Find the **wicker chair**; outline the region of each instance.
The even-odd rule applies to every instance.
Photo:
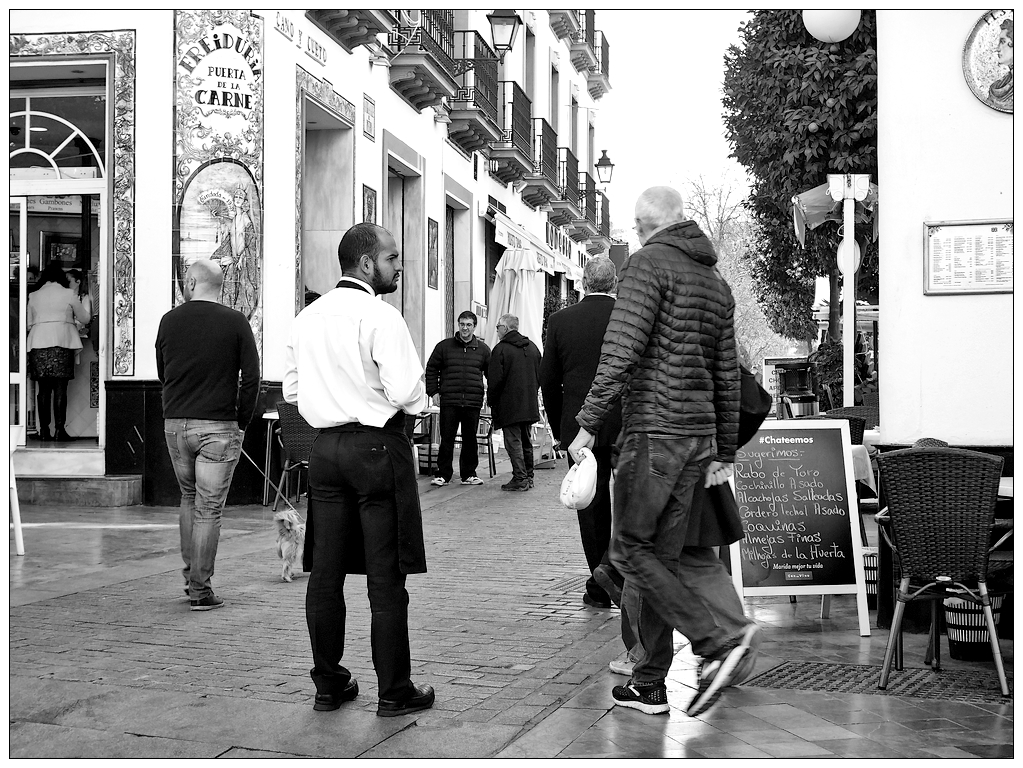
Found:
[[[936,671],[940,669],[937,601],[954,596],[980,606],[983,612],[1003,696],[1009,695],[987,584],[990,540],[1003,458],[967,450],[948,448],[913,448],[881,454],[877,460],[893,539],[890,543],[898,554],[901,570],[896,606],[878,685],[879,690],[886,688],[897,646],[901,646],[901,626],[907,603],[916,600],[932,600],[932,619],[927,657]],[[897,659],[897,668],[901,668],[901,659]]]
[[[308,463],[313,442],[318,434],[318,430],[310,426],[300,414],[297,405],[281,400],[278,404],[280,438],[284,456],[284,464],[272,510],[277,511],[278,502],[283,495],[291,495],[285,492],[285,480],[290,485],[290,474],[298,472],[300,482],[302,470],[308,470]],[[300,486],[296,482],[296,494]]]
[[[878,408],[870,406],[860,405],[862,406],[849,406],[831,409],[826,412],[829,415],[845,416],[846,415],[855,416],[864,419],[866,429],[875,429],[879,424],[879,415]]]

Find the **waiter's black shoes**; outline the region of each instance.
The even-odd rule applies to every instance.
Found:
[[[412,696],[398,700],[391,700],[379,698],[377,716],[390,717],[403,715],[427,709],[433,705],[435,698],[433,687],[425,685],[414,685]]]
[[[323,693],[316,693],[314,701],[314,710],[319,711],[332,711],[338,709],[342,703],[353,700],[357,697],[359,690],[357,682],[354,678],[350,678],[347,684],[341,692],[337,694]]]

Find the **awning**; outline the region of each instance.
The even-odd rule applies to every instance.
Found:
[[[538,270],[552,275],[557,271],[558,257],[548,247],[507,216],[499,211],[492,209],[492,219],[495,225],[495,241],[509,249],[531,251],[534,255]]]

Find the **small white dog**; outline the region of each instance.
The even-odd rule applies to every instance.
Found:
[[[278,531],[277,540],[277,551],[283,562],[282,571],[282,580],[286,582],[292,582],[292,576],[296,569],[301,570],[303,557],[306,525],[299,515],[292,509],[287,509],[276,513],[273,518]]]

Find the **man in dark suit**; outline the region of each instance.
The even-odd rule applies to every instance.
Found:
[[[540,381],[545,407],[554,437],[563,446],[570,444],[580,429],[575,417],[583,404],[597,369],[605,330],[615,302],[614,293],[617,281],[615,266],[608,257],[598,256],[586,262],[583,274],[584,299],[554,314],[549,317],[540,370]],[[596,495],[589,507],[577,511],[583,548],[591,575],[587,581],[583,601],[592,607],[609,608],[613,599],[592,575],[604,561],[604,569],[618,576],[605,557],[611,536],[612,518],[610,483],[612,472],[612,449],[621,427],[621,408],[619,404],[599,431],[593,451],[598,467]],[[569,467],[575,462],[569,457]]]

